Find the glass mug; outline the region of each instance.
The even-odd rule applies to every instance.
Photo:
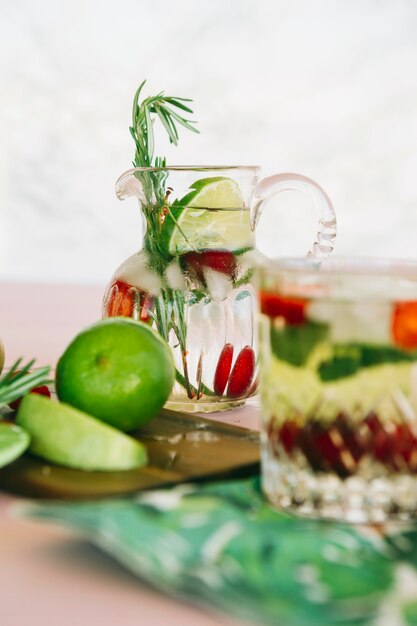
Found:
[[[332,251],[336,232],[335,215],[330,201],[322,189],[311,180],[296,174],[281,174],[259,180],[259,167],[191,167],[180,166],[161,168],[134,168],[123,174],[116,183],[116,193],[120,200],[132,196],[138,199],[142,214],[143,238],[141,249],[122,263],[113,276],[105,292],[102,313],[104,317],[121,315],[140,320],[153,326],[172,347],[176,370],[176,381],[167,407],[178,410],[211,412],[230,408],[241,404],[257,390],[257,350],[254,323],[257,307],[256,293],[252,285],[253,270],[258,257],[255,245],[256,227],[263,207],[270,198],[286,190],[296,190],[309,194],[318,213],[318,228],[310,253],[314,256],[327,255]]]
[[[417,263],[371,260],[326,259],[320,262],[310,259],[287,259],[265,265],[259,269],[261,402],[262,408],[262,489],[273,504],[307,516],[357,522],[377,522],[412,519],[417,514]]]

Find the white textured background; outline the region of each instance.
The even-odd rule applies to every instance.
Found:
[[[173,95],[193,97],[201,136],[183,132],[179,147],[159,146],[171,163],[259,163],[265,175],[281,171],[298,171],[316,179],[330,194],[340,219],[337,253],[417,257],[417,2],[411,0],[123,0],[0,0],[0,279],[105,282],[118,264],[139,245],[140,227],[135,202],[120,203],[114,196],[114,181],[130,164],[134,148],[128,131],[132,98],[138,82],[147,77],[149,93],[163,89]],[[295,246],[283,246],[283,252],[301,252]],[[282,232],[283,221],[276,219],[276,228]]]

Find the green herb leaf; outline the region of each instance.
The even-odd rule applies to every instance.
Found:
[[[134,162],[136,167],[142,167],[157,166],[156,161],[159,157],[155,157],[155,163],[153,163],[154,157],[154,142],[152,114],[157,115],[166,131],[168,135],[170,142],[177,146],[179,136],[176,123],[196,133],[200,132],[193,126],[194,123],[180,115],[167,105],[174,107],[187,113],[192,113],[192,109],[182,103],[191,101],[190,99],[165,96],[163,92],[158,93],[157,95],[146,98],[140,103],[139,101],[141,93],[146,81],[143,81],[135,93],[132,110],[132,124],[130,131],[135,142],[136,148],[136,152]],[[155,195],[158,198],[164,197],[161,189],[154,189]]]
[[[295,366],[303,366],[307,360],[312,351],[319,342],[324,340],[328,333],[328,329],[327,325],[313,322],[308,322],[302,325],[298,326],[285,325],[282,329],[271,327],[271,347],[273,352],[281,359]]]
[[[49,366],[42,367],[29,372],[34,363],[34,360],[29,361],[26,365],[20,366],[23,358],[19,358],[12,366],[8,372],[0,377],[0,407],[4,406],[25,395],[34,388],[48,383],[47,377],[50,370]]]
[[[165,110],[167,114],[168,114],[175,119],[178,123],[182,125],[189,130],[193,131],[191,132],[199,133],[198,129],[195,128],[191,125],[196,122],[194,122],[188,121],[183,118],[174,111],[171,109],[165,106]]]
[[[318,368],[318,373],[322,382],[328,382],[354,375],[360,368],[360,352],[351,349],[350,351],[346,350],[344,354],[335,354],[332,358],[321,363]]]
[[[412,362],[417,360],[417,356],[415,352],[408,352],[392,346],[386,345],[380,345],[352,343],[353,344],[335,344],[333,347],[333,354],[331,358],[327,359],[320,364],[318,368],[318,373],[322,381],[327,382],[351,376],[361,369],[384,364],[402,362]]]
[[[193,111],[188,107],[179,102],[179,99],[177,99],[170,97],[166,97],[165,100],[170,103],[170,104],[179,108],[189,113],[193,113]],[[184,100],[186,99],[181,99]]]

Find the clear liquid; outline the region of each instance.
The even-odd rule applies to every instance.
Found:
[[[251,283],[254,250],[247,250],[235,254],[226,250],[203,250],[182,255],[178,261],[172,261],[162,277],[151,268],[145,250],[132,256],[117,271],[104,298],[103,311],[105,316],[126,315],[148,323],[160,333],[171,347],[176,367],[176,381],[168,404],[169,408],[190,411],[211,411],[227,409],[240,404],[256,391],[256,338],[254,332],[254,323],[257,306],[257,298]]]

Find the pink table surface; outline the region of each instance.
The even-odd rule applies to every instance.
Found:
[[[0,493],[0,626],[103,626],[119,624],[123,626],[233,626],[239,623],[220,615],[213,615],[191,605],[171,599],[148,587],[73,532],[54,525],[45,525],[17,518],[13,514],[13,508],[20,500]],[[36,358],[39,365],[46,364],[55,365],[57,359],[73,336],[83,327],[99,318],[102,288],[89,286],[0,283],[0,336],[6,349],[6,366],[11,364],[17,357]],[[247,408],[218,414],[213,418],[246,427],[257,428],[257,415],[252,406]]]

